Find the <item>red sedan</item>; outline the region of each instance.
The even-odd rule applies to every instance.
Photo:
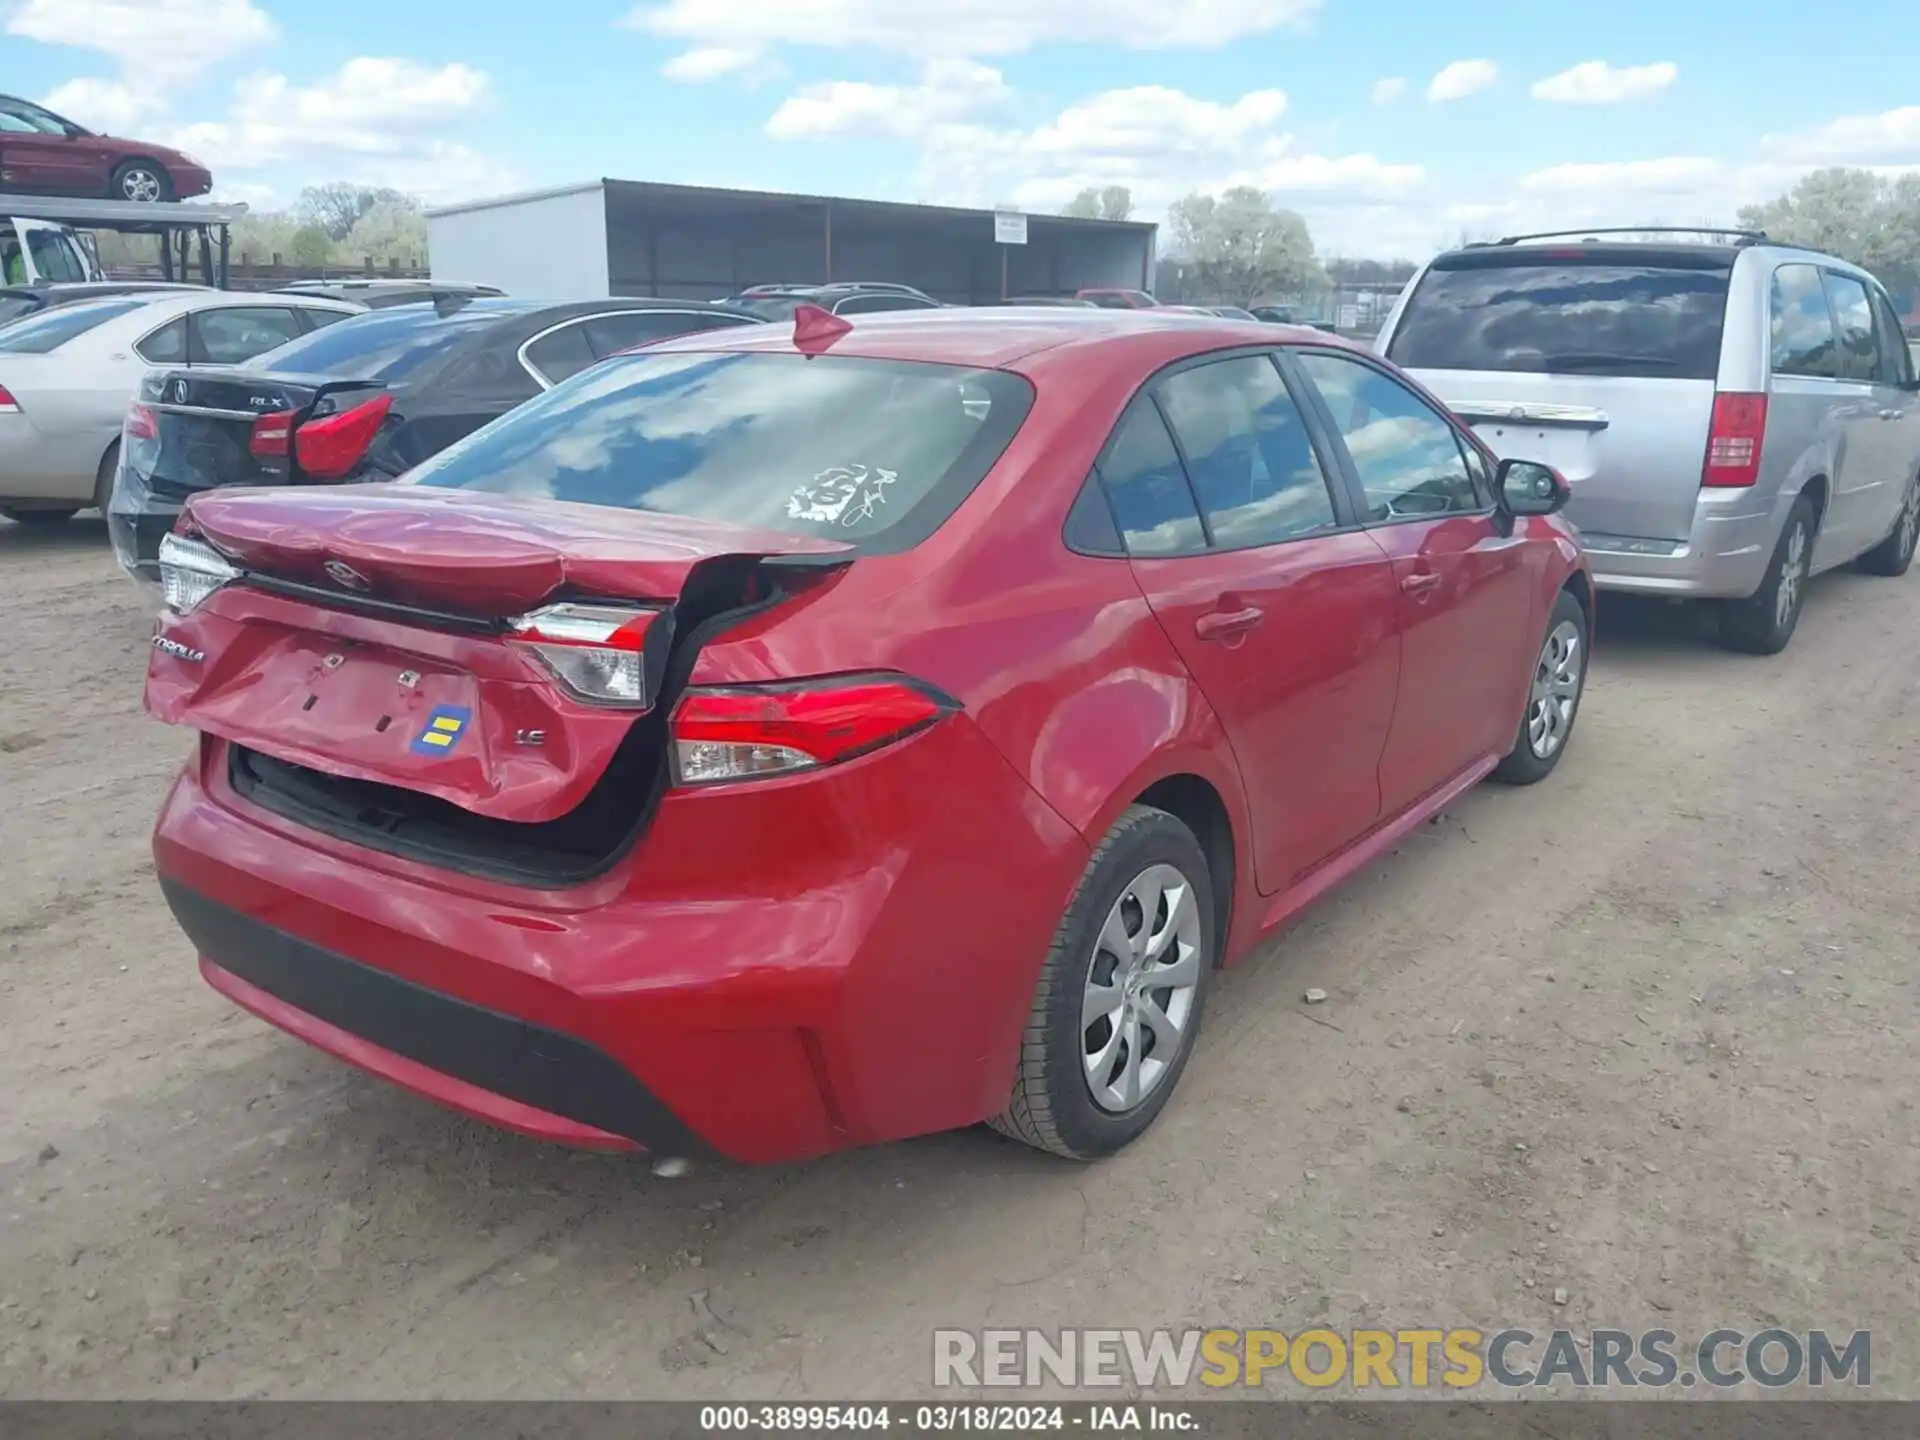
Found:
[[[1115,311],[942,311],[845,320],[805,307],[794,323],[687,336],[589,369],[390,484],[210,492],[194,499],[162,554],[167,607],[154,633],[147,706],[201,738],[160,813],[154,845],[162,886],[212,985],[249,1011],[350,1062],[491,1123],[577,1145],[771,1162],[985,1121],[1067,1157],[1100,1157],[1137,1137],[1165,1106],[1194,1050],[1212,975],[1484,777],[1537,781],[1564,755],[1582,694],[1594,598],[1553,471],[1491,455],[1438,404],[1384,361],[1316,331]],[[325,415],[262,413],[259,432],[294,456]]]
[[[180,151],[148,142],[100,135],[26,100],[0,94],[0,189],[42,194],[98,197],[139,202],[157,202],[193,197],[210,191],[213,179],[205,166]]]

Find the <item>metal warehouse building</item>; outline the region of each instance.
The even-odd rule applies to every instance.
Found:
[[[589,183],[429,210],[430,266],[434,279],[494,285],[510,293],[572,298],[614,295],[713,300],[755,284],[881,281],[912,285],[947,303],[989,303],[1009,296],[1068,293],[1091,285],[1151,289],[1157,227],[1150,224],[1035,215],[1013,222],[990,211],[601,179]],[[1000,243],[995,234],[1024,236],[1024,243]]]

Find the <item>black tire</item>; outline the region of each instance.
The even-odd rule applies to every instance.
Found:
[[[159,162],[137,159],[124,162],[113,171],[109,186],[109,198],[122,201],[165,202],[174,198],[174,189],[169,172]]]
[[[1196,1044],[1219,951],[1212,880],[1205,853],[1190,828],[1170,814],[1144,805],[1131,806],[1097,848],[1058,928],[1035,989],[1012,1095],[1006,1109],[989,1123],[1011,1138],[1069,1159],[1090,1160],[1116,1153],[1151,1126],[1177,1086]],[[1198,916],[1197,976],[1177,1055],[1137,1106],[1120,1113],[1096,1105],[1083,1058],[1084,1038],[1109,1021],[1082,1022],[1087,983],[1106,955],[1099,943],[1103,926],[1136,880],[1157,864],[1175,867],[1189,881]],[[1149,1036],[1142,1057],[1153,1058]]]
[[[108,448],[103,456],[97,473],[92,505],[104,520],[108,514],[117,472],[121,443],[116,439]]]
[[[1796,499],[1781,533],[1764,579],[1757,591],[1745,600],[1722,601],[1718,613],[1718,632],[1721,643],[1732,650],[1759,655],[1774,655],[1784,650],[1792,637],[1803,609],[1815,535],[1813,504],[1803,495]],[[1783,609],[1781,601],[1782,587],[1791,584],[1793,590]]]
[[[1881,542],[1856,560],[1856,566],[1862,573],[1895,579],[1905,574],[1911,565],[1920,536],[1920,473],[1910,480],[1902,509],[1893,528]]]
[[[40,527],[49,527],[69,521],[78,513],[78,508],[46,508],[32,509],[0,507],[0,515],[23,526]]]
[[[1493,779],[1523,786],[1538,783],[1554,770],[1569,745],[1579,717],[1591,653],[1591,629],[1586,612],[1572,593],[1563,589],[1557,597],[1546,624],[1530,678],[1529,696],[1513,745],[1494,772]],[[1540,689],[1568,667],[1566,657],[1556,649],[1556,641],[1564,641],[1567,626],[1572,625],[1575,643],[1572,654],[1573,688],[1570,707],[1558,704],[1567,697],[1554,689]]]

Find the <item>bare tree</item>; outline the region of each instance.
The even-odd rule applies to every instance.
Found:
[[[319,225],[333,242],[343,240],[359,221],[378,206],[394,206],[417,211],[420,207],[418,200],[397,190],[356,185],[346,182],[335,182],[303,189],[293,210],[300,222]]]

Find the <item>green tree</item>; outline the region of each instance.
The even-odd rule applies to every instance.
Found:
[[[396,264],[406,267],[424,266],[427,253],[427,228],[425,218],[417,204],[399,204],[383,201],[364,213],[337,248],[346,264],[358,264],[369,260],[377,267],[383,268]]]
[[[306,223],[293,230],[288,238],[287,249],[283,254],[284,262],[296,266],[313,268],[326,266],[333,262],[334,254],[333,242],[324,227],[316,223]]]
[[[1763,230],[1773,239],[1830,253],[1866,268],[1897,294],[1910,295],[1920,286],[1920,178],[1909,174],[1890,181],[1867,170],[1833,167],[1808,174],[1784,195],[1764,204],[1747,206],[1739,212],[1739,223],[1746,228]]]
[[[1224,301],[1246,305],[1271,292],[1292,292],[1324,286],[1326,280],[1305,221],[1299,214],[1276,206],[1270,196],[1254,187],[1234,187],[1217,196],[1195,193],[1175,203],[1168,212],[1174,250],[1201,287]]]

